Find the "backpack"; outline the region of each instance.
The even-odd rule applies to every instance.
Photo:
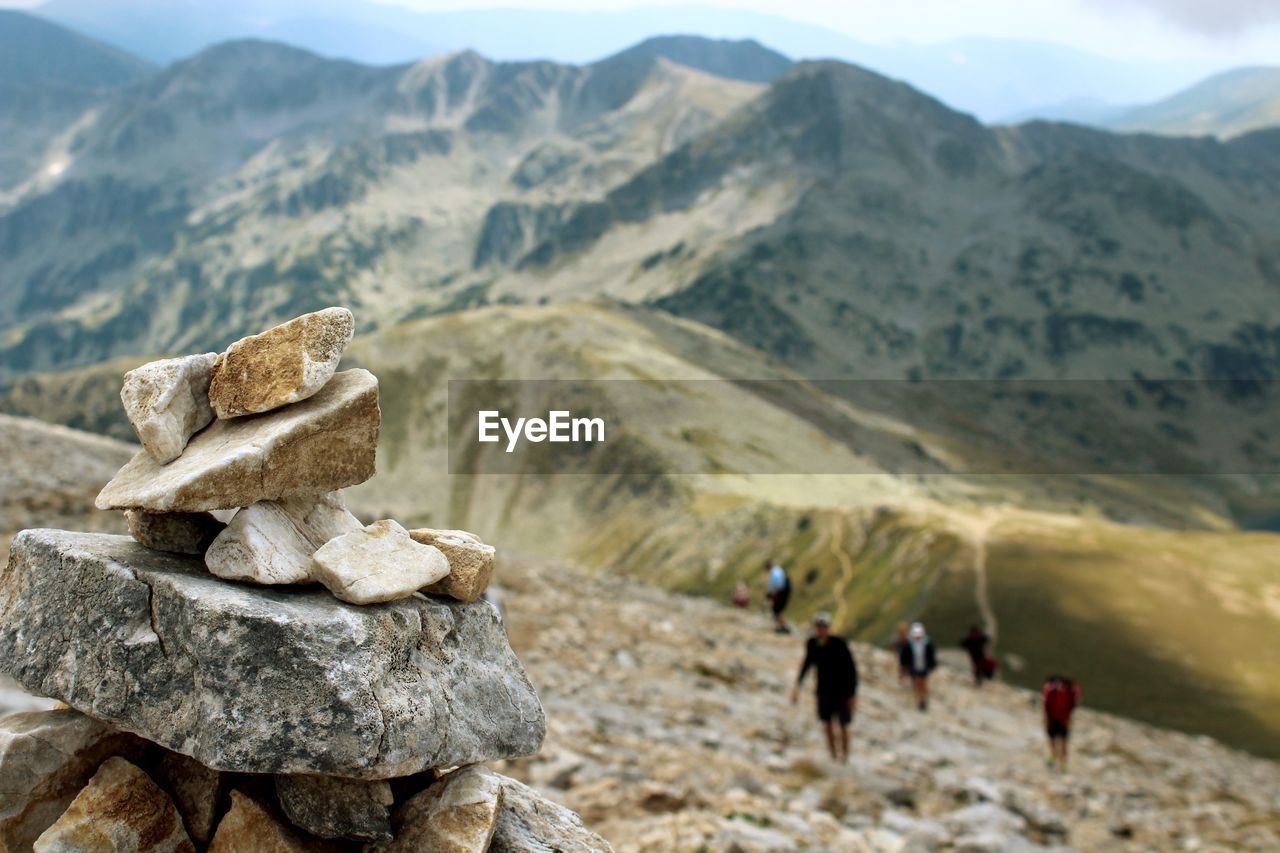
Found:
[[[1045,710],[1048,717],[1055,721],[1064,722],[1068,721],[1076,705],[1075,691],[1071,687],[1065,684],[1060,684],[1047,691],[1045,698]]]

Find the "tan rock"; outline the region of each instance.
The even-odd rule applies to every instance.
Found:
[[[208,853],[243,853],[248,850],[257,853],[307,853],[316,849],[316,845],[309,843],[296,831],[255,800],[239,791],[231,791],[231,807],[220,822],[208,849]]]
[[[281,501],[261,501],[240,511],[214,541],[205,555],[206,566],[213,574],[226,579],[266,584],[290,584],[305,583],[312,580],[312,557],[316,550],[335,537],[361,530],[364,525],[347,510],[340,494],[335,492],[318,499],[294,498]]]
[[[208,513],[160,513],[137,509],[125,510],[125,515],[130,535],[140,544],[150,549],[190,555],[202,555],[226,525]]]
[[[301,316],[258,335],[243,338],[230,346],[213,367],[209,398],[217,417],[223,419],[264,412],[304,400],[318,392],[334,374],[342,354],[353,335],[354,320],[350,310],[334,307]]]
[[[314,553],[313,560],[313,578],[330,590],[336,598],[355,604],[366,604],[390,601],[404,598],[441,579],[449,572],[448,561],[439,549],[415,542],[401,525],[391,520],[384,520],[331,540]]]
[[[123,758],[113,757],[105,761],[59,819],[38,838],[33,847],[34,853],[77,853],[119,851],[177,851],[193,853],[195,849],[171,800],[144,772]]]
[[[496,553],[495,548],[482,542],[475,535],[466,531],[420,528],[409,531],[410,535],[418,543],[437,547],[445,556],[449,565],[449,575],[424,589],[424,593],[449,596],[465,602],[475,601],[485,592],[493,573]]]
[[[389,809],[394,801],[390,784],[384,780],[358,780],[327,776],[303,775],[282,775],[275,778],[277,798],[284,813],[294,825],[322,838],[373,841],[390,840],[392,836]]]
[[[375,456],[380,420],[376,378],[367,371],[356,369],[336,374],[321,391],[303,402],[264,416],[215,422],[192,440],[180,458],[162,467],[146,451],[138,453],[104,488],[95,502],[99,509],[143,508],[158,512],[197,511],[245,507],[262,500],[319,495],[368,480],[375,473]]]
[[[130,423],[143,446],[159,464],[166,464],[181,455],[191,436],[210,423],[214,417],[208,395],[213,368],[218,356],[215,352],[149,362],[125,374],[121,391],[121,400]]]
[[[480,765],[472,765],[455,771],[442,778],[399,808],[396,815],[396,835],[394,841],[372,848],[377,853],[407,853],[411,851],[432,851],[436,853],[472,853],[489,849],[503,800],[503,777]]]
[[[139,759],[147,746],[140,738],[68,708],[14,713],[0,719],[0,850],[29,850],[37,838],[62,815],[102,762],[116,754]]]
[[[225,791],[227,777],[222,773],[206,766],[190,757],[167,750],[152,772],[154,780],[168,793],[182,818],[189,836],[202,844],[208,842],[212,834],[218,811],[220,801]]]
[[[502,776],[503,801],[495,827],[491,848],[494,853],[523,853],[530,850],[554,850],[560,853],[612,853],[613,848],[605,839],[588,829],[576,813],[545,798],[524,784]]]

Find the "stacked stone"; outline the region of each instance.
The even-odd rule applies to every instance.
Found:
[[[481,764],[534,754],[546,733],[542,706],[509,644],[495,608],[481,599],[493,570],[495,550],[466,531],[408,530],[389,518],[365,526],[347,509],[340,490],[373,477],[380,419],[377,380],[365,370],[335,371],[354,330],[350,311],[330,307],[212,353],[153,362],[126,375],[121,397],[143,449],[101,491],[96,506],[126,512],[131,537],[30,529],[15,537],[0,594],[0,667],[33,692],[63,701],[70,708],[13,715],[0,722],[0,850],[76,850],[373,850],[608,850],[573,814]]]

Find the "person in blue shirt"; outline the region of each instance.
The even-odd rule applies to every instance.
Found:
[[[785,570],[771,560],[766,560],[762,566],[768,575],[768,582],[766,596],[771,605],[771,611],[774,619],[776,632],[782,634],[790,634],[790,628],[782,615],[789,602],[791,591],[791,582]]]

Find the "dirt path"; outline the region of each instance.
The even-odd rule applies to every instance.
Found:
[[[998,620],[990,601],[988,574],[988,542],[992,531],[1000,519],[992,515],[984,515],[978,518],[966,517],[957,517],[952,519],[953,525],[958,532],[969,540],[974,549],[973,568],[975,579],[974,591],[976,604],[981,614],[985,630],[990,638],[993,649],[998,640],[999,628]]]
[[[841,573],[834,592],[837,604],[833,619],[834,630],[841,631],[849,629],[846,623],[849,597],[846,591],[854,579],[855,568],[845,549],[845,518],[837,514],[833,519],[828,533],[830,551],[840,564]]]

